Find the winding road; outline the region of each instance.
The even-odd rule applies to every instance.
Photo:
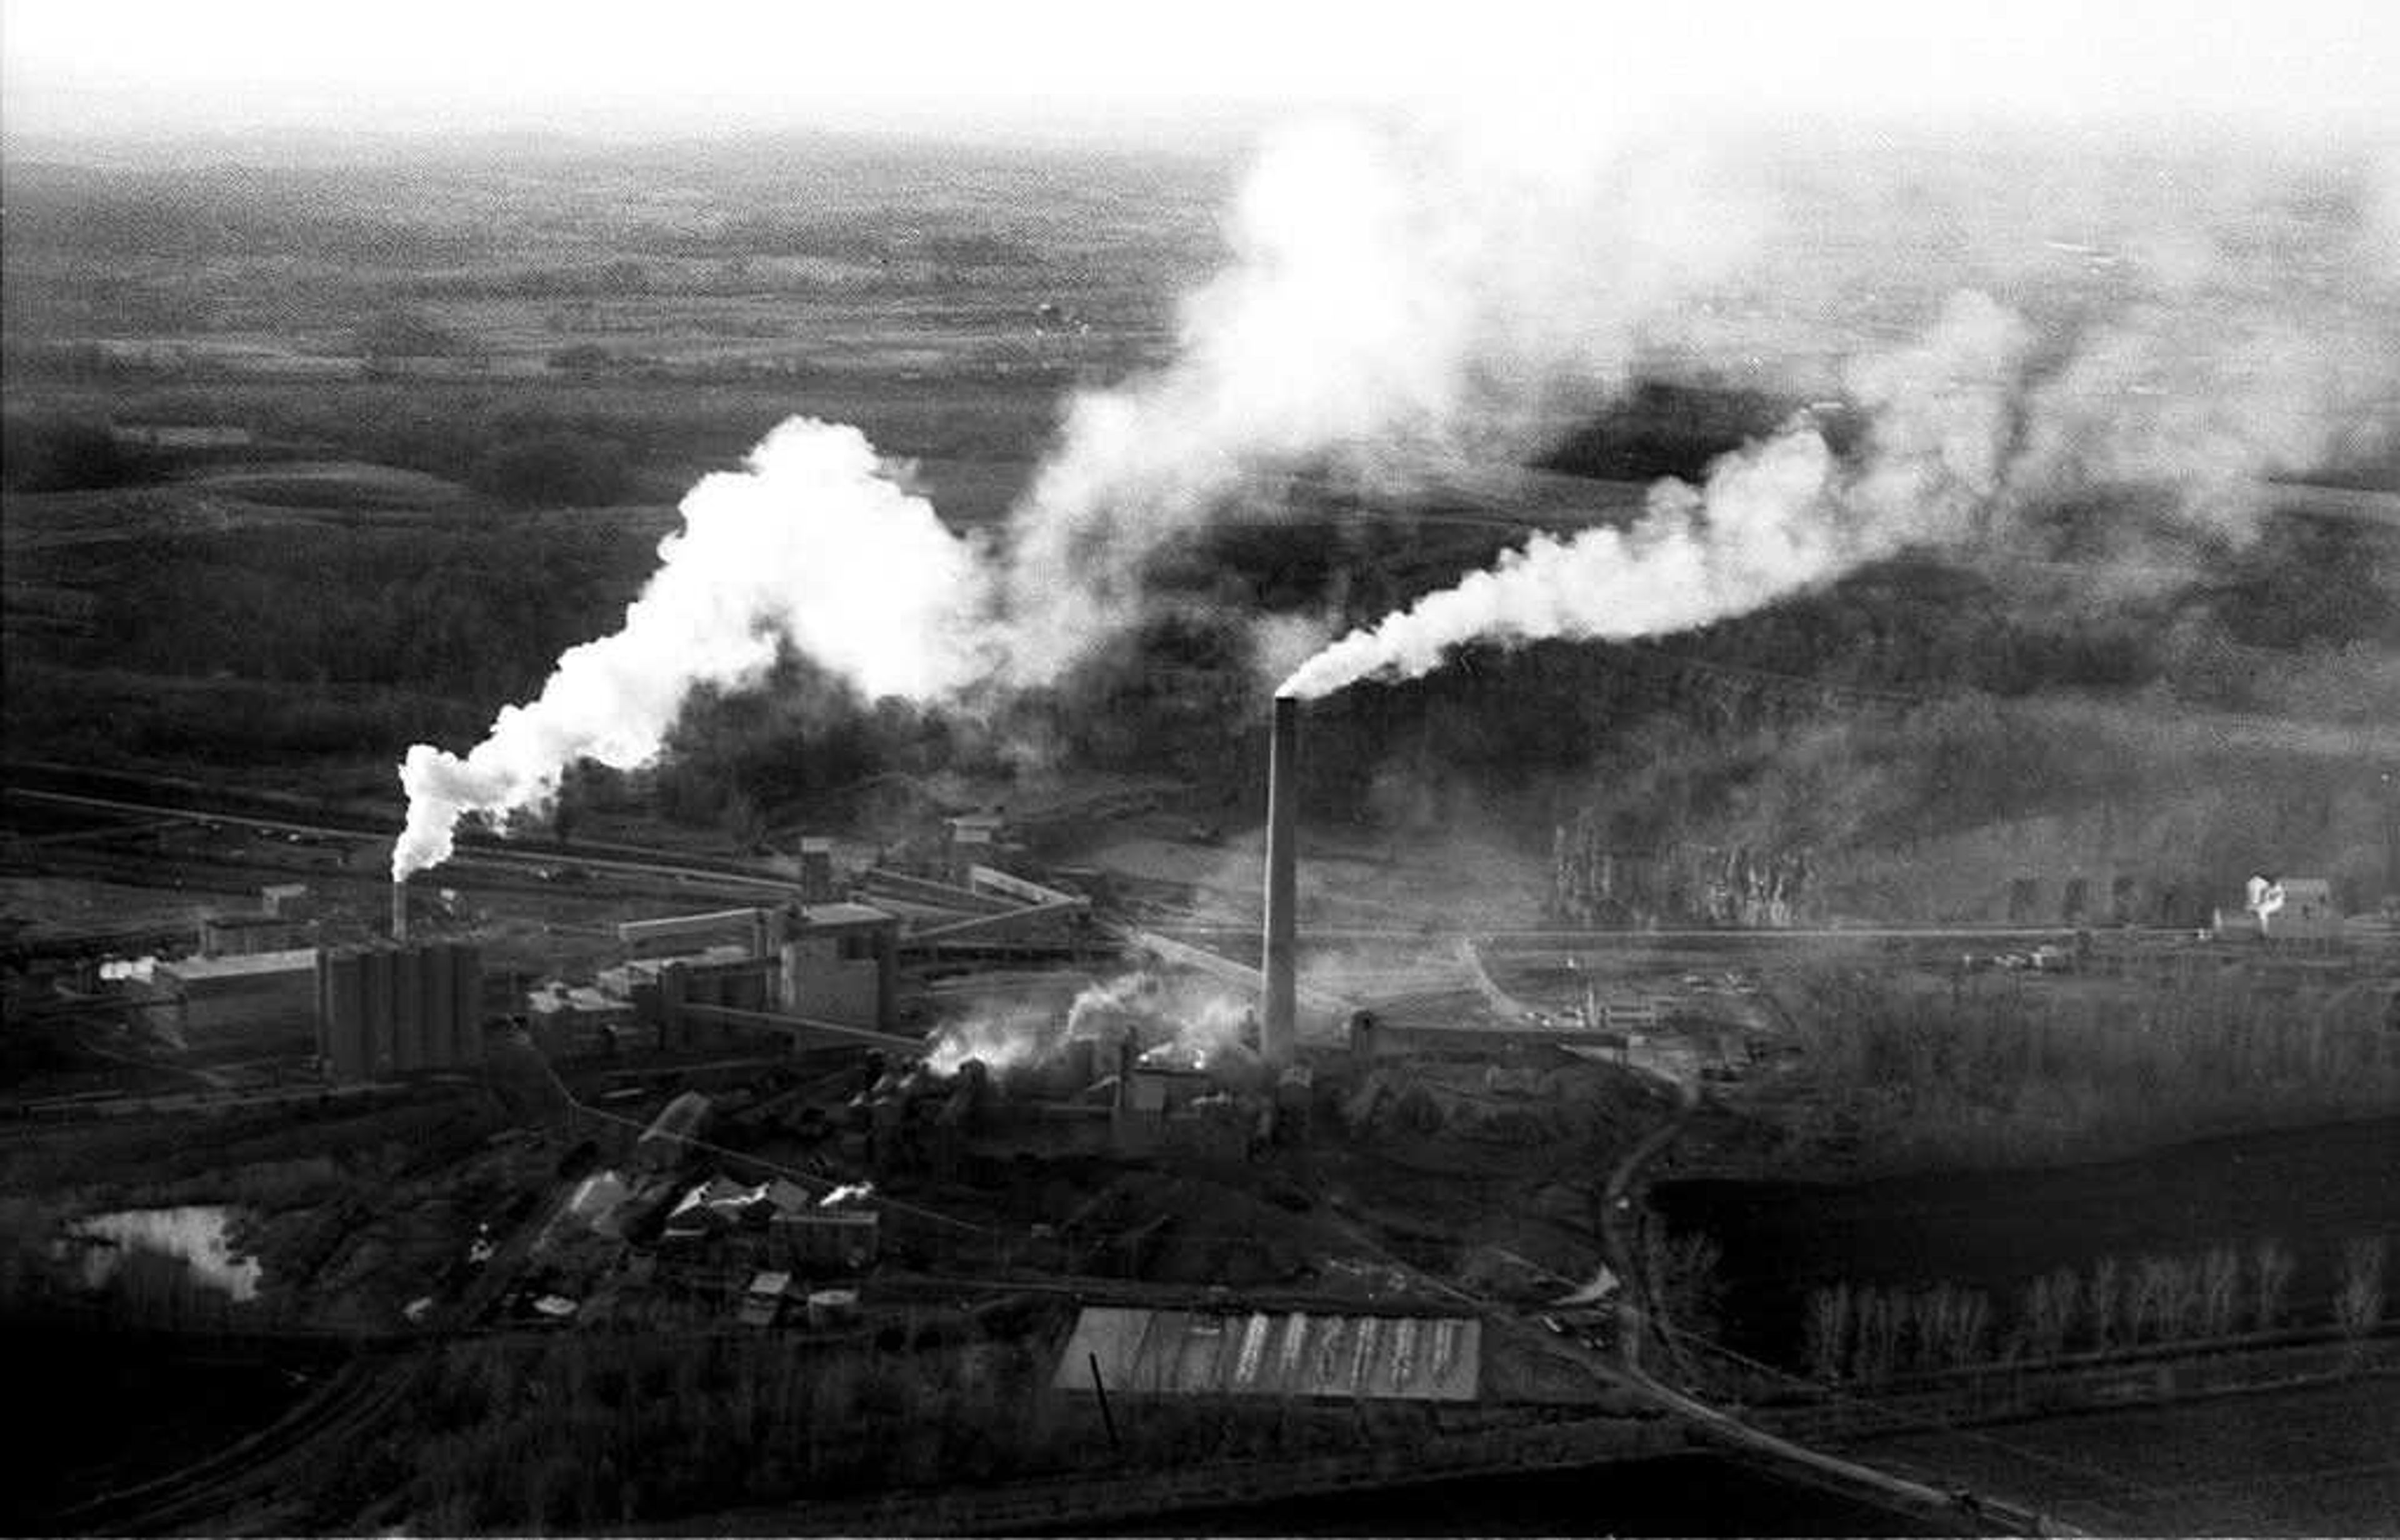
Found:
[[[1643,1346],[1654,1324],[1664,1336],[1670,1327],[1658,1302],[1644,1302],[1646,1272],[1630,1229],[1637,1200],[1635,1193],[1643,1167],[1680,1136],[1700,1106],[1700,1090],[1695,1083],[1676,1082],[1680,1106],[1672,1118],[1637,1143],[1613,1169],[1603,1191],[1602,1237],[1609,1262],[1623,1282],[1617,1303],[1617,1356],[1614,1360],[1569,1340],[1553,1344],[1619,1383],[1625,1383],[1725,1444],[1745,1450],[1844,1492],[1866,1494],[1923,1520],[1985,1533],[2080,1533],[2029,1509],[1995,1504],[1969,1507],[1952,1493],[1797,1443],[1763,1429],[1656,1377],[1643,1364]],[[2011,1521],[2027,1517],[2030,1525]]]

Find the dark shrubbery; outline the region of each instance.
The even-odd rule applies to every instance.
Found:
[[[0,444],[0,474],[8,489],[22,491],[83,490],[118,485],[139,478],[143,469],[139,457],[116,442],[105,421],[61,414],[9,414],[5,419],[5,443]]]
[[[1807,1050],[1807,1082],[1831,1112],[1855,1120],[1870,1145],[1896,1164],[2013,1166],[2066,1160],[2250,1124],[2376,1114],[2400,1102],[2400,1043],[2377,1027],[2374,1000],[2341,990],[2295,996],[2259,987],[2231,988],[2208,975],[2117,995],[2093,991],[2066,995],[1998,984],[1954,996],[1847,970],[1811,976],[1790,1002]]]
[[[356,342],[359,352],[368,359],[434,357],[455,357],[471,351],[467,338],[422,312],[410,309],[394,309],[378,312],[359,328]]]
[[[469,479],[478,488],[517,507],[589,506],[615,502],[624,497],[631,484],[631,468],[623,446],[614,441],[571,431],[556,431],[501,445],[478,461]]]

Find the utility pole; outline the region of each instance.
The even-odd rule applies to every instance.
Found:
[[[1092,1383],[1098,1401],[1105,1430],[1113,1452],[1122,1459],[1122,1448],[1096,1352],[1087,1353],[1087,1362]]]

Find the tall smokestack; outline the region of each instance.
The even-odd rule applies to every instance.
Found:
[[[390,929],[391,938],[397,942],[405,942],[408,934],[408,892],[405,879],[391,883],[391,907]]]
[[[1264,986],[1259,1050],[1269,1066],[1287,1066],[1292,1059],[1295,1035],[1296,971],[1295,966],[1296,812],[1299,791],[1296,775],[1299,700],[1280,695],[1273,701],[1269,766],[1264,923],[1262,964]]]

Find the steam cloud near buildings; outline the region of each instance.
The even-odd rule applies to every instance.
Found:
[[[1067,402],[1058,438],[996,539],[952,533],[854,429],[796,416],[769,434],[738,471],[708,476],[683,499],[684,530],[661,542],[661,565],[616,633],[569,649],[535,700],[503,707],[485,740],[464,756],[416,744],[400,770],[411,807],[392,864],[396,879],[447,859],[457,820],[541,806],[577,757],[630,769],[653,759],[692,689],[756,685],[787,644],[864,692],[960,706],[1056,680],[1142,620],[1151,559],[1296,470],[1330,466],[1365,487],[1406,490],[1459,467],[1522,463],[1561,423],[1595,410],[1625,383],[1649,326],[1770,248],[1771,217],[1691,156],[1571,125],[1485,122],[1390,128],[1318,124],[1270,145],[1228,216],[1233,263],[1183,303],[1178,349],[1164,367]],[[1845,384],[1865,427],[1843,455],[1808,416],[1713,463],[1698,485],[1663,480],[1630,526],[1534,538],[1494,565],[1334,641],[1285,617],[1259,617],[1261,655],[1305,658],[1277,692],[1316,698],[1363,679],[1415,676],[1475,639],[1631,638],[1681,631],[1766,605],[1910,545],[2008,542],[2044,500],[2134,484],[2163,488],[2165,524],[2240,538],[2263,475],[2348,447],[2364,402],[2390,397],[2393,367],[2267,311],[2159,301],[2082,325],[2060,348],[1992,298],[1963,293],[1914,345],[1851,361]]]

